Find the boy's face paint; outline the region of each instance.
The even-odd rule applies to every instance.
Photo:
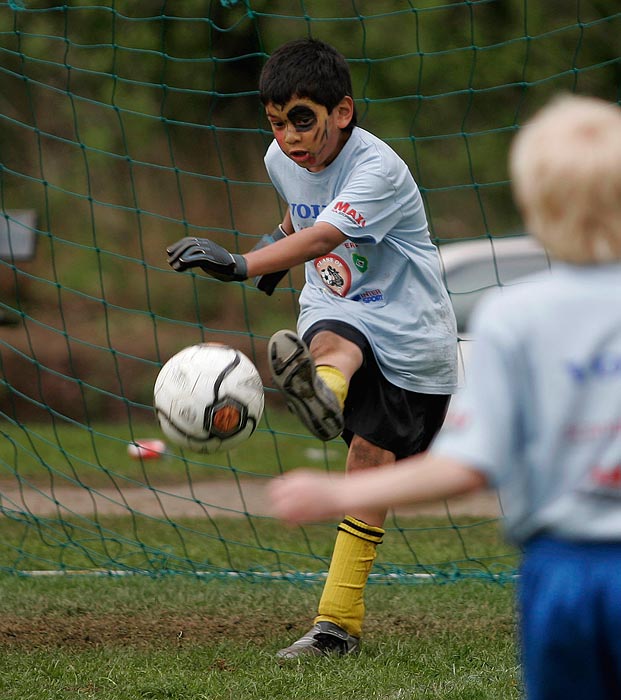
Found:
[[[348,137],[337,125],[336,109],[330,115],[324,106],[318,104],[307,98],[293,98],[282,107],[269,103],[266,107],[266,113],[276,140],[284,153],[297,164],[312,172],[318,172],[331,163],[338,154]]]

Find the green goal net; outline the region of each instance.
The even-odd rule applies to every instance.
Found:
[[[226,285],[200,274],[176,274],[166,265],[165,246],[185,235],[207,235],[235,251],[245,252],[283,217],[282,203],[267,179],[262,158],[272,137],[256,92],[259,72],[270,52],[289,39],[310,35],[333,43],[350,62],[360,124],[387,141],[408,162],[423,194],[434,242],[439,246],[452,299],[460,315],[461,347],[466,358],[469,302],[488,286],[508,284],[516,277],[503,243],[520,252],[523,230],[511,200],[505,157],[512,136],[533,110],[558,91],[582,92],[617,101],[621,98],[621,14],[617,1],[449,0],[199,0],[100,1],[16,0],[0,3],[0,568],[4,572],[111,572],[311,580],[325,575],[333,541],[334,524],[287,529],[270,517],[264,489],[272,477],[301,464],[342,471],[346,452],[339,440],[324,444],[309,436],[286,411],[270,382],[266,364],[266,339],[279,328],[294,328],[303,271],[294,269],[269,299],[248,283]],[[127,449],[143,438],[162,438],[152,412],[152,388],[161,364],[183,347],[207,340],[233,345],[253,359],[265,382],[266,410],[258,430],[247,442],[227,453],[200,456],[171,445],[157,459],[132,458]],[[449,580],[473,576],[497,580],[515,574],[516,557],[497,531],[502,508],[495,493],[389,514],[388,534],[372,576],[373,581]]]

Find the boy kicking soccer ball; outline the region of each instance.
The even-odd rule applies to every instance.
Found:
[[[183,238],[168,249],[169,263],[178,272],[196,266],[225,282],[255,277],[258,288],[270,295],[290,267],[305,262],[306,282],[301,295],[297,334],[288,330],[278,331],[271,339],[267,351],[273,379],[292,409],[315,436],[325,441],[341,435],[349,446],[346,467],[348,472],[381,465],[425,450],[443,422],[449,400],[457,385],[457,346],[455,317],[442,280],[437,250],[431,241],[420,193],[405,163],[384,142],[357,126],[350,74],[345,58],[331,46],[319,41],[304,39],[281,46],[265,64],[260,81],[260,95],[275,138],[264,157],[269,176],[287,205],[287,213],[277,230],[246,255],[233,254],[205,238]],[[383,539],[384,508],[348,511],[339,526],[328,577],[311,630],[278,654],[282,658],[358,651],[364,613],[364,591],[378,545]]]
[[[309,472],[295,472],[275,481],[272,491],[275,513],[291,523],[324,519],[352,510],[376,509],[449,497],[493,484],[502,490],[507,536],[524,550],[519,585],[520,638],[526,694],[529,700],[616,700],[621,697],[621,329],[621,109],[593,98],[566,96],[545,107],[515,138],[510,157],[515,196],[528,228],[560,263],[534,285],[520,285],[492,294],[477,309],[473,332],[476,340],[467,387],[455,400],[446,427],[426,455],[410,458],[377,474],[368,473],[340,478]]]

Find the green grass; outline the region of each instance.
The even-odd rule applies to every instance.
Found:
[[[307,628],[320,591],[318,586],[281,583],[202,582],[185,577],[104,579],[94,578],[27,579],[0,576],[0,696],[5,700],[87,698],[105,700],[153,698],[170,699],[293,700],[300,698],[335,700],[407,699],[508,700],[519,697],[518,676],[514,638],[513,587],[471,582],[444,585],[372,586],[367,595],[368,612],[361,655],[342,659],[309,659],[301,663],[278,663],[273,654]]]
[[[28,484],[45,488],[49,504],[62,486],[81,485],[88,496],[89,490],[130,486],[163,494],[175,484],[256,475],[260,480],[303,463],[334,470],[343,468],[344,448],[338,441],[324,445],[300,432],[290,416],[269,410],[256,435],[231,453],[211,456],[192,455],[173,448],[163,460],[139,462],[127,457],[127,444],[133,438],[159,435],[153,424],[126,426],[19,425],[3,422],[0,454],[0,566],[0,628],[0,696],[1,700],[130,699],[340,700],[388,700],[448,698],[458,700],[515,699],[519,693],[514,637],[513,584],[492,582],[510,580],[517,554],[505,544],[495,520],[446,514],[421,517],[390,517],[368,590],[363,650],[357,658],[313,659],[291,664],[278,663],[273,654],[308,629],[316,607],[335,536],[335,523],[288,528],[270,518],[240,513],[238,517],[169,517],[165,509],[109,516],[93,508],[83,516],[62,502],[53,516],[37,514],[24,506],[18,495],[9,503],[3,485]],[[89,569],[86,575],[31,576],[18,573],[32,570],[71,571]],[[147,571],[150,575],[93,576],[93,570]],[[409,574],[432,574],[431,578],[414,577]]]
[[[207,482],[201,497],[210,502],[210,479],[237,479],[253,476],[263,483],[265,478],[306,461],[325,469],[342,469],[345,448],[337,440],[326,445],[298,433],[294,418],[271,411],[257,433],[231,453],[212,455],[183,454],[175,447],[163,460],[143,461],[131,459],[127,453],[128,435],[145,437],[153,433],[153,425],[128,426],[32,425],[3,424],[0,446],[0,501],[5,517],[0,518],[0,569],[5,571],[51,569],[75,570],[95,568],[185,572],[204,571],[215,575],[231,570],[241,572],[280,572],[299,579],[327,568],[335,531],[335,523],[288,529],[270,518],[236,511],[238,518],[215,517],[190,499],[190,486]],[[387,522],[388,534],[378,552],[377,569],[378,573],[440,573],[444,576],[506,574],[515,568],[515,553],[504,543],[494,519],[442,515],[422,518],[391,517]],[[146,496],[146,502],[125,515],[107,515],[100,505],[91,504],[89,494],[105,492],[116,505],[125,503],[121,490],[129,488]],[[170,496],[176,504],[183,504],[183,513],[171,517],[160,501],[177,484],[187,484],[186,497]],[[24,506],[40,486],[45,505],[51,506],[58,495],[60,505],[45,515]],[[82,507],[75,506],[76,492],[62,492],[68,486],[81,487]],[[232,483],[242,497],[250,484]],[[26,497],[15,487],[28,485]],[[193,515],[183,516],[190,507]]]
[[[79,570],[96,568],[185,573],[206,572],[216,576],[229,571],[254,572],[261,578],[265,572],[276,572],[300,579],[327,569],[336,530],[335,523],[291,528],[267,518],[197,519],[180,519],[173,522],[148,516],[56,519],[14,514],[0,519],[0,570]],[[445,576],[471,575],[484,577],[490,573],[510,575],[516,564],[516,553],[504,542],[496,522],[466,518],[461,519],[459,528],[439,518],[398,519],[399,529],[389,528],[383,544],[378,550],[375,572],[378,577],[392,573],[438,573]]]
[[[135,460],[128,455],[127,446],[137,438],[163,438],[156,420],[131,424],[94,424],[89,426],[65,421],[24,425],[5,420],[0,430],[0,480],[17,473],[23,479],[34,480],[46,478],[51,474],[67,481],[95,487],[109,484],[112,479],[142,483],[149,481],[164,483],[180,479],[229,478],[235,475],[274,475],[301,464],[336,470],[343,469],[346,452],[345,444],[336,440],[326,444],[300,431],[299,423],[292,415],[267,408],[255,433],[246,442],[230,451],[208,455],[193,453],[169,443],[165,457],[158,460]]]

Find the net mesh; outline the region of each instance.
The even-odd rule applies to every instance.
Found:
[[[325,576],[335,524],[285,530],[269,516],[264,486],[275,475],[302,463],[337,471],[343,468],[345,449],[338,441],[324,444],[307,435],[287,413],[267,381],[265,415],[255,436],[234,451],[211,456],[191,454],[171,445],[159,459],[130,458],[127,446],[146,437],[161,437],[152,413],[152,387],[161,364],[184,346],[207,340],[231,344],[250,356],[266,379],[266,340],[278,328],[294,328],[303,272],[294,269],[269,300],[249,284],[224,285],[205,276],[173,273],[165,262],[165,246],[185,235],[206,235],[234,251],[245,252],[283,217],[282,205],[267,178],[261,159],[272,138],[257,95],[258,74],[267,56],[286,40],[309,35],[333,43],[350,64],[360,124],[388,142],[410,165],[424,197],[434,242],[439,244],[448,288],[459,314],[462,352],[467,357],[467,317],[472,302],[487,287],[512,283],[517,267],[505,261],[504,243],[521,240],[522,227],[511,201],[505,158],[511,137],[533,110],[558,91],[581,92],[619,101],[621,14],[615,1],[553,3],[501,0],[455,2],[392,0],[311,1],[223,0],[72,2],[14,0],[0,3],[0,366],[0,569],[7,571],[100,571],[313,579]],[[498,536],[499,503],[494,493],[428,508],[390,514],[387,539],[371,580],[443,580],[475,576],[497,579],[514,575],[516,554]],[[521,257],[518,266],[548,265],[544,253],[535,261]],[[454,260],[473,259],[466,270]]]

